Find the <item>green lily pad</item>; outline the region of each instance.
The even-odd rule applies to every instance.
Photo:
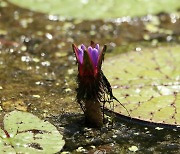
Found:
[[[39,118],[35,116],[30,113],[18,111],[14,111],[7,114],[4,118],[4,128],[0,130],[0,150],[1,152],[14,154],[19,153],[32,153],[55,153],[60,151],[64,145],[65,141],[61,138],[63,137],[58,131],[55,126],[54,126],[47,121],[40,120]]]
[[[22,7],[41,12],[51,14],[55,14],[63,16],[72,18],[91,19],[101,19],[116,18],[126,16],[140,16],[148,14],[153,14],[158,13],[163,11],[166,12],[170,12],[174,11],[180,7],[180,5],[179,0],[146,0],[9,0],[9,1]]]
[[[150,122],[166,124],[175,125],[180,125],[180,46],[178,45],[172,47],[162,47],[143,49],[122,54],[106,59],[104,65],[104,72],[113,87],[113,91],[114,95],[127,109],[129,111],[132,118],[138,119]],[[119,103],[115,102],[114,112],[127,116],[129,116],[127,112]],[[106,108],[112,109],[108,104]]]

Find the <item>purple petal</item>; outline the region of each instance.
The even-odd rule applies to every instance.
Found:
[[[90,54],[91,55],[93,49],[90,45],[88,48],[88,51]]]
[[[92,48],[91,45],[89,48],[88,46],[88,51],[90,55],[90,57],[94,65],[97,66],[98,56],[99,54],[97,49],[96,48]]]
[[[96,66],[97,66],[98,60],[98,54],[99,56],[98,50],[94,48],[92,52],[92,58],[93,62],[95,65]]]
[[[84,46],[82,43],[81,48],[83,51],[86,50],[85,44]]]
[[[96,44],[96,47],[95,47],[98,51],[99,53],[99,44]]]
[[[84,51],[82,49],[78,49],[78,58],[80,63],[82,64],[83,63],[83,59]]]

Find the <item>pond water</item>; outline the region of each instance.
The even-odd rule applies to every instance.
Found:
[[[131,153],[137,150],[137,153],[180,153],[180,136],[179,129],[175,127],[165,127],[157,125],[150,125],[147,123],[141,123],[119,116],[108,110],[106,111],[107,123],[102,129],[89,128],[85,126],[82,112],[75,100],[76,79],[77,71],[75,59],[71,47],[72,43],[80,44],[83,43],[87,44],[92,40],[102,45],[106,43],[108,45],[108,49],[106,57],[111,57],[117,54],[130,51],[140,47],[155,47],[159,45],[164,46],[179,44],[180,40],[180,18],[176,18],[175,14],[180,14],[178,11],[174,14],[159,13],[155,16],[150,15],[137,18],[133,18],[127,17],[110,20],[95,20],[65,19],[54,15],[50,15],[34,12],[21,8],[6,1],[2,1],[4,5],[0,5],[0,126],[2,126],[3,117],[7,112],[15,110],[28,111],[41,118],[49,121],[56,126],[59,131],[63,133],[66,143],[61,152],[84,153],[92,153],[98,150],[105,151],[108,153]],[[169,30],[158,32],[151,23],[148,30],[144,27],[153,19],[158,19],[160,22],[158,26]],[[119,48],[118,52],[113,48]],[[134,150],[132,146],[136,146]]]

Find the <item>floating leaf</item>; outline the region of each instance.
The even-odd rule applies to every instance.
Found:
[[[179,0],[147,0],[94,0],[27,0],[8,0],[22,7],[28,8],[35,11],[39,11],[45,13],[53,14],[57,14],[62,16],[74,18],[89,19],[100,19],[117,18],[125,16],[140,16],[148,14],[153,14],[161,12],[170,12],[174,11],[180,7],[180,5]]]
[[[104,72],[107,77],[112,85],[114,94],[119,100],[127,109],[129,111],[132,118],[143,120],[151,122],[175,125],[180,125],[180,61],[180,46],[175,46],[173,47],[160,47],[140,50],[118,55],[114,57],[105,60],[104,67]],[[128,114],[124,108],[119,104],[116,101],[114,111],[118,113],[123,115],[128,116]],[[112,108],[107,105],[107,108]]]
[[[19,153],[55,153],[60,151],[64,145],[65,142],[62,138],[62,136],[58,131],[55,126],[54,126],[47,121],[40,120],[39,118],[29,113],[25,112],[18,111],[14,111],[7,114],[4,118],[4,130],[0,129],[0,150],[1,152],[14,154]]]

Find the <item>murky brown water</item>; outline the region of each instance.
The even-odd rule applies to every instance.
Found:
[[[180,152],[180,134],[178,129],[166,128],[157,131],[156,126],[137,124],[129,120],[125,121],[115,116],[109,117],[109,122],[100,130],[88,128],[84,125],[84,121],[82,113],[75,101],[76,76],[77,70],[71,48],[72,43],[80,44],[83,43],[87,44],[92,40],[101,44],[107,43],[108,47],[108,54],[105,56],[111,56],[118,53],[113,52],[114,47],[120,47],[122,52],[125,52],[140,46],[149,46],[161,44],[161,45],[171,43],[178,44],[180,41],[180,19],[175,16],[162,13],[155,17],[160,21],[158,27],[163,30],[156,32],[148,31],[145,25],[151,21],[154,16],[148,16],[140,18],[120,18],[115,20],[107,21],[98,20],[94,21],[66,20],[57,16],[41,14],[17,7],[3,0],[7,4],[0,7],[0,122],[1,126],[4,114],[15,109],[31,112],[36,115],[51,122],[61,131],[63,126],[64,136],[66,144],[62,151],[69,151],[75,153],[79,151],[82,153],[92,153],[98,149],[105,150],[109,153],[132,153],[127,149],[133,145],[138,147],[138,153],[153,153],[154,150],[157,153],[176,153]],[[110,123],[114,117],[114,124]],[[106,113],[112,115],[111,113]]]

